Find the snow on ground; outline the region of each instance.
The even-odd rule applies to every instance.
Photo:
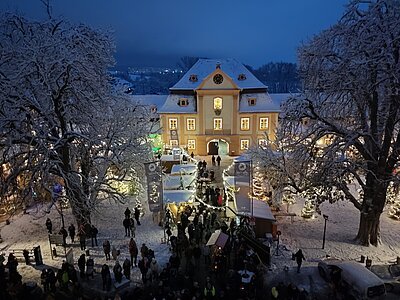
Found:
[[[29,214],[23,214],[13,217],[10,225],[2,225],[1,235],[4,241],[0,246],[0,252],[8,254],[8,249],[29,249],[40,244],[44,266],[36,268],[34,264],[27,266],[20,261],[18,269],[22,276],[24,281],[33,281],[40,282],[41,269],[47,266],[60,268],[64,257],[58,257],[52,260],[45,222],[47,217],[51,218],[53,225],[53,233],[57,233],[61,227],[61,218],[57,211],[53,208],[49,214],[37,213],[34,209],[28,210]],[[91,255],[94,259],[96,267],[99,271],[103,263],[107,263],[111,266],[115,265],[115,261],[106,261],[104,255],[102,245],[103,241],[107,239],[111,242],[111,246],[114,246],[122,252],[118,259],[122,263],[124,259],[129,257],[128,245],[130,238],[125,236],[124,228],[122,224],[124,216],[124,211],[128,206],[132,211],[136,202],[132,198],[128,203],[123,204],[106,201],[101,202],[98,212],[93,215],[92,220],[93,224],[99,229],[98,242],[98,247],[91,247],[91,240],[87,239],[87,245]],[[164,235],[163,229],[153,222],[152,217],[152,213],[148,212],[148,208],[144,203],[143,208],[146,214],[142,217],[141,226],[136,226],[136,236],[135,240],[139,248],[144,243],[155,252],[155,256],[162,267],[168,261],[170,254],[167,244],[161,244],[161,239]],[[74,260],[76,263],[80,255],[85,252],[80,250],[79,241],[75,241],[73,246],[74,256]],[[71,210],[64,210],[65,225],[67,228],[72,221],[76,225],[71,215]],[[140,282],[140,273],[138,268],[133,268],[132,278],[134,282]],[[63,247],[57,247],[58,254],[63,254]],[[71,243],[69,235],[67,239],[67,244]]]
[[[322,242],[324,222],[323,217],[318,215],[313,219],[304,219],[300,216],[304,201],[299,198],[296,203],[290,207],[290,211],[297,214],[292,224],[290,217],[277,217],[278,230],[282,232],[280,238],[281,252],[276,255],[276,243],[271,246],[272,264],[272,274],[282,271],[285,265],[294,267],[295,262],[291,260],[291,254],[299,248],[303,249],[306,259],[304,266],[315,266],[319,260],[328,255],[341,259],[359,260],[362,255],[371,258],[373,264],[382,264],[394,261],[396,257],[400,255],[400,222],[390,219],[385,210],[381,217],[381,232],[383,244],[378,247],[366,247],[356,244],[353,240],[357,232],[359,221],[359,212],[348,202],[341,202],[333,204],[325,203],[321,206],[322,213],[330,216],[327,224],[325,249],[322,249]],[[31,248],[40,244],[45,265],[60,268],[63,258],[61,257],[52,260],[45,225],[46,218],[50,217],[53,222],[54,231],[57,232],[61,226],[61,219],[54,207],[49,215],[36,213],[32,208],[28,214],[13,217],[10,225],[2,225],[1,235],[4,240],[0,245],[0,252],[7,252],[11,248],[18,249]],[[128,246],[129,238],[125,237],[122,223],[126,207],[133,209],[135,202],[132,198],[128,204],[119,204],[103,201],[93,219],[93,223],[99,230],[98,247],[91,248],[90,239],[87,242],[97,268],[106,263],[102,249],[102,243],[104,239],[109,239],[112,244],[121,249],[120,262],[128,256]],[[144,243],[154,250],[156,258],[162,267],[171,255],[167,245],[161,243],[161,239],[164,235],[163,230],[154,221],[143,196],[142,201],[145,212],[141,226],[137,226],[136,233],[136,240],[139,247]],[[18,268],[25,281],[30,280],[40,282],[40,270],[35,268],[35,265],[29,266],[20,263]],[[70,210],[64,211],[66,227],[73,221]],[[74,246],[74,259],[76,262],[81,253],[78,242]],[[140,282],[139,270],[135,267],[132,278],[134,282]],[[113,260],[107,262],[111,265],[115,264]],[[68,236],[67,242],[71,241]],[[63,249],[58,247],[59,252]],[[283,250],[286,246],[288,251]]]
[[[325,248],[326,249],[322,249],[324,222],[324,218],[320,215],[316,214],[315,219],[304,219],[300,217],[304,202],[304,199],[298,199],[294,205],[290,206],[289,211],[297,214],[292,224],[289,217],[277,217],[278,230],[282,232],[280,239],[280,243],[283,249],[285,246],[289,251],[283,250],[276,255],[276,245],[274,244],[271,248],[273,268],[277,271],[281,271],[285,265],[294,266],[295,262],[290,260],[291,254],[301,248],[307,260],[303,265],[315,265],[319,260],[324,258],[328,255],[345,260],[360,260],[361,254],[372,259],[372,264],[386,264],[390,262],[394,262],[397,256],[400,256],[400,222],[394,220],[388,217],[386,209],[381,216],[381,230],[382,244],[377,247],[372,246],[367,247],[357,244],[354,240],[358,230],[360,213],[352,204],[346,201],[342,201],[334,204],[324,203],[321,206],[321,212],[329,217],[327,222]]]

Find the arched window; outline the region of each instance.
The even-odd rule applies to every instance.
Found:
[[[214,97],[214,102],[213,104],[214,110],[222,110],[222,98],[218,97],[216,97],[215,99]]]

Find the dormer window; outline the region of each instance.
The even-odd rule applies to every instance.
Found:
[[[241,81],[246,80],[246,75],[242,73],[240,75],[239,73],[238,80]]]
[[[196,74],[191,74],[189,78],[189,81],[192,82],[197,82],[198,80],[198,78]]]
[[[157,107],[155,106],[151,106],[151,111],[152,113],[156,113],[157,111]]]
[[[249,98],[248,101],[248,105],[251,106],[255,106],[256,104],[256,98]]]
[[[180,106],[188,106],[188,104],[189,102],[187,98],[180,98],[178,104]]]

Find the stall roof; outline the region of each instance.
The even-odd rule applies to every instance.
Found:
[[[195,196],[195,190],[164,190],[163,192],[163,196],[164,204],[171,203],[181,203],[191,201],[193,201]]]
[[[163,188],[166,190],[176,190],[182,187],[185,188],[192,186],[194,186],[196,182],[196,175],[170,175],[166,175],[164,180],[163,183]]]
[[[224,247],[229,237],[228,235],[224,233],[219,230],[216,230],[211,236],[208,241],[206,245],[209,246],[215,245],[222,248]]]
[[[260,200],[254,199],[252,205],[251,203],[249,204],[253,206],[253,217],[266,220],[275,221],[276,221],[269,206],[266,202]],[[251,213],[238,211],[237,214],[240,215],[247,216],[251,216]]]
[[[171,174],[180,174],[181,171],[184,174],[192,174],[196,173],[197,169],[197,165],[191,164],[175,164],[177,165],[173,165],[171,170]]]

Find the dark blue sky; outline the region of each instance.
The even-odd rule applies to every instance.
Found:
[[[214,58],[232,57],[246,64],[256,67],[271,61],[296,62],[296,47],[320,31],[336,23],[342,15],[349,0],[178,0],[51,0],[53,16],[63,16],[73,21],[107,29],[112,29],[115,33],[117,49],[117,63],[122,65],[149,66],[174,66],[181,56],[196,56]],[[17,11],[28,17],[39,19],[47,17],[40,0],[1,0],[0,7],[1,11]]]

